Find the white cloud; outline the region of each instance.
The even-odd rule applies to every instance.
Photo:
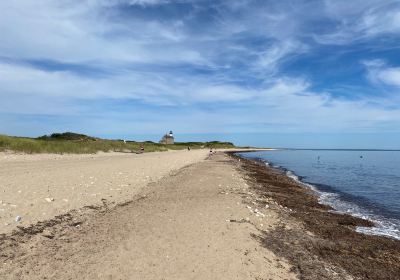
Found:
[[[366,67],[367,67],[368,73],[368,77],[372,82],[377,83],[378,83],[390,86],[399,87],[400,89],[400,67],[391,67],[387,66],[385,62],[382,60],[369,60],[363,62]]]
[[[245,130],[249,123],[283,124],[282,131],[325,131],[325,132],[350,129],[354,130],[369,128],[384,122],[397,122],[400,118],[399,110],[389,111],[368,105],[369,100],[357,101],[334,100],[327,94],[317,93],[310,91],[310,83],[304,79],[280,78],[272,79],[261,88],[250,88],[194,76],[177,77],[173,75],[139,74],[122,73],[112,78],[89,79],[66,72],[47,72],[28,67],[2,64],[0,68],[0,83],[2,87],[0,98],[5,101],[0,104],[0,113],[4,114],[68,116],[78,116],[83,122],[95,123],[102,119],[105,123],[142,119],[139,130],[151,133],[151,128],[158,129],[167,124],[176,126],[188,132],[200,132],[204,130],[211,132],[219,132],[222,126],[228,131],[235,126],[239,131]],[[119,108],[111,109],[107,107],[111,100],[138,100],[150,104],[156,108],[170,107],[175,109],[166,113],[162,120],[156,120],[163,111],[157,113],[157,109],[125,111],[119,113]],[[107,129],[112,133],[129,125],[119,125],[113,129],[111,124]],[[96,129],[92,126],[88,126],[95,133],[104,133],[104,126],[100,126]],[[106,106],[106,110],[92,111],[97,106]],[[201,110],[202,106],[214,108],[210,111]],[[180,124],[183,118],[190,126]]]
[[[384,83],[395,86],[400,87],[400,68],[390,68],[381,72],[379,77]]]
[[[313,34],[313,38],[319,43],[323,44],[344,45],[379,36],[390,35],[400,35],[400,5],[397,1],[387,0],[360,0],[348,1],[324,0],[326,16],[335,22],[336,28],[332,31],[321,34]]]
[[[116,62],[133,63],[182,63],[205,64],[209,63],[202,56],[199,51],[183,43],[178,45],[177,42],[184,40],[184,36],[180,30],[179,24],[171,25],[164,25],[161,21],[151,20],[147,21],[133,18],[126,22],[113,21],[108,13],[109,9],[103,7],[99,1],[78,1],[71,5],[64,5],[60,2],[48,1],[6,1],[0,2],[0,31],[2,35],[0,47],[0,54],[4,57],[23,59],[47,59],[75,63],[90,63],[94,61],[111,64]]]
[[[301,79],[281,79],[272,80],[262,89],[247,88],[219,79],[211,79],[207,77],[199,77],[187,75],[177,76],[173,73],[152,73],[122,72],[115,75],[96,78],[88,78],[65,71],[50,72],[37,69],[24,65],[4,64],[0,65],[0,81],[1,87],[0,96],[3,100],[13,98],[17,103],[21,98],[44,99],[56,99],[60,98],[65,100],[82,99],[90,100],[103,99],[132,99],[139,100],[156,105],[184,105],[221,102],[225,103],[246,101],[244,102],[265,101],[278,96],[282,98],[299,93],[304,93],[309,85]],[[38,111],[34,108],[22,108],[18,106],[6,110],[0,103],[0,111],[12,113],[26,113],[32,110]]]
[[[343,1],[322,1],[326,9],[300,1],[272,1],[269,9],[249,5],[250,1],[225,1],[219,5],[212,3],[215,14],[203,16],[203,21],[197,21],[196,16],[202,13],[201,1],[186,15],[169,18],[155,15],[149,17],[120,15],[115,9],[121,3],[145,10],[160,5],[171,4],[177,1],[149,0],[97,0],[79,1],[22,0],[0,2],[0,56],[14,62],[0,63],[0,112],[4,115],[25,115],[80,116],[87,127],[100,127],[99,118],[111,127],[115,119],[134,120],[141,119],[144,124],[141,129],[158,129],[162,122],[179,123],[184,119],[188,123],[180,126],[188,131],[208,130],[210,123],[216,123],[216,133],[223,127],[244,127],[250,123],[270,123],[284,125],[288,130],[305,129],[313,130],[350,129],[376,125],[382,122],[398,122],[400,118],[398,110],[385,111],[386,101],[365,99],[357,101],[334,100],[329,94],[312,91],[312,80],[305,77],[291,77],[281,71],[284,63],[296,56],[314,51],[306,39],[314,33],[304,24],[327,16],[338,23],[338,29],[316,37],[321,43],[346,44],[355,39],[398,31],[398,10],[395,6],[390,13],[384,13],[388,1],[384,0],[381,9],[371,9],[378,3],[369,0],[353,2]],[[71,71],[47,71],[33,67],[27,60],[66,62],[95,69],[106,70],[106,74],[95,78]],[[381,84],[399,86],[399,68],[385,66],[381,61],[367,61],[366,65],[370,71],[370,78]],[[159,112],[145,109],[119,113],[119,108],[110,108],[113,101],[128,102],[132,101],[156,108],[171,107],[177,109],[159,121]],[[107,106],[106,110],[92,109]],[[130,126],[118,124],[125,129]],[[258,80],[252,85],[251,79]]]
[[[276,73],[279,69],[279,67],[283,61],[293,55],[298,55],[302,53],[305,53],[308,49],[306,45],[301,43],[297,41],[286,40],[284,41],[277,42],[273,44],[267,49],[263,51],[258,54],[258,59],[254,64],[254,68],[256,72],[267,73]]]
[[[397,34],[400,33],[400,6],[389,6],[385,9],[369,10],[364,16],[361,23],[359,28],[365,31],[366,35],[371,36],[383,34],[388,33],[393,33]]]

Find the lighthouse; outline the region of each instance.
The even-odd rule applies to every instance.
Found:
[[[165,134],[159,142],[159,143],[164,144],[168,144],[166,145],[173,144],[174,144],[174,138],[173,133],[171,130],[169,133]]]

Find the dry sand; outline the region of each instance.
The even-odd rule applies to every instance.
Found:
[[[42,220],[46,220],[74,209],[90,205],[101,205],[104,200],[117,203],[130,199],[147,185],[187,165],[204,160],[208,154],[208,150],[194,150],[189,152],[185,151],[158,152],[141,154],[105,153],[94,155],[53,155],[47,154],[31,155],[0,153],[0,233],[9,232],[19,226],[25,226]],[[20,221],[16,221],[18,216],[22,217]]]
[[[2,170],[2,184],[7,183],[6,190],[13,193],[8,196],[20,205],[18,209],[32,209],[60,214],[73,206],[64,209],[62,199],[69,195],[68,203],[74,203],[73,207],[78,207],[111,195],[115,201],[129,199],[133,200],[116,206],[106,203],[102,207],[82,209],[24,229],[2,236],[0,240],[0,279],[299,279],[283,256],[278,257],[266,247],[261,246],[256,236],[273,230],[281,223],[278,213],[270,208],[257,209],[257,197],[250,189],[239,168],[240,163],[223,154],[216,154],[206,160],[201,160],[206,156],[203,151],[191,151],[189,155],[183,152],[141,155],[84,157],[35,162],[17,161],[10,165],[2,163],[9,171]],[[147,173],[154,180],[171,172],[171,164],[176,168],[193,162],[197,162],[161,179],[157,182],[148,184],[150,179],[146,180]],[[31,190],[36,190],[36,199],[32,206],[24,204],[33,194],[22,196]],[[19,194],[16,181],[25,186]],[[49,203],[43,199],[51,195],[55,200]],[[52,186],[51,193],[47,195],[47,185]],[[85,194],[101,193],[94,198]],[[14,183],[10,185],[3,175]],[[119,186],[122,191],[113,191]],[[58,203],[59,207],[48,206]]]

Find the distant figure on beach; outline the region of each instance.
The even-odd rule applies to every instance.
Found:
[[[191,149],[190,146],[187,147],[188,151],[192,150]]]
[[[140,151],[143,152],[144,152],[144,147],[142,143],[140,146]]]

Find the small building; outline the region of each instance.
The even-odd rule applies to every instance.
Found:
[[[171,130],[169,133],[165,134],[159,142],[159,143],[164,144],[168,144],[166,145],[173,144],[174,144],[174,138],[173,133]]]

